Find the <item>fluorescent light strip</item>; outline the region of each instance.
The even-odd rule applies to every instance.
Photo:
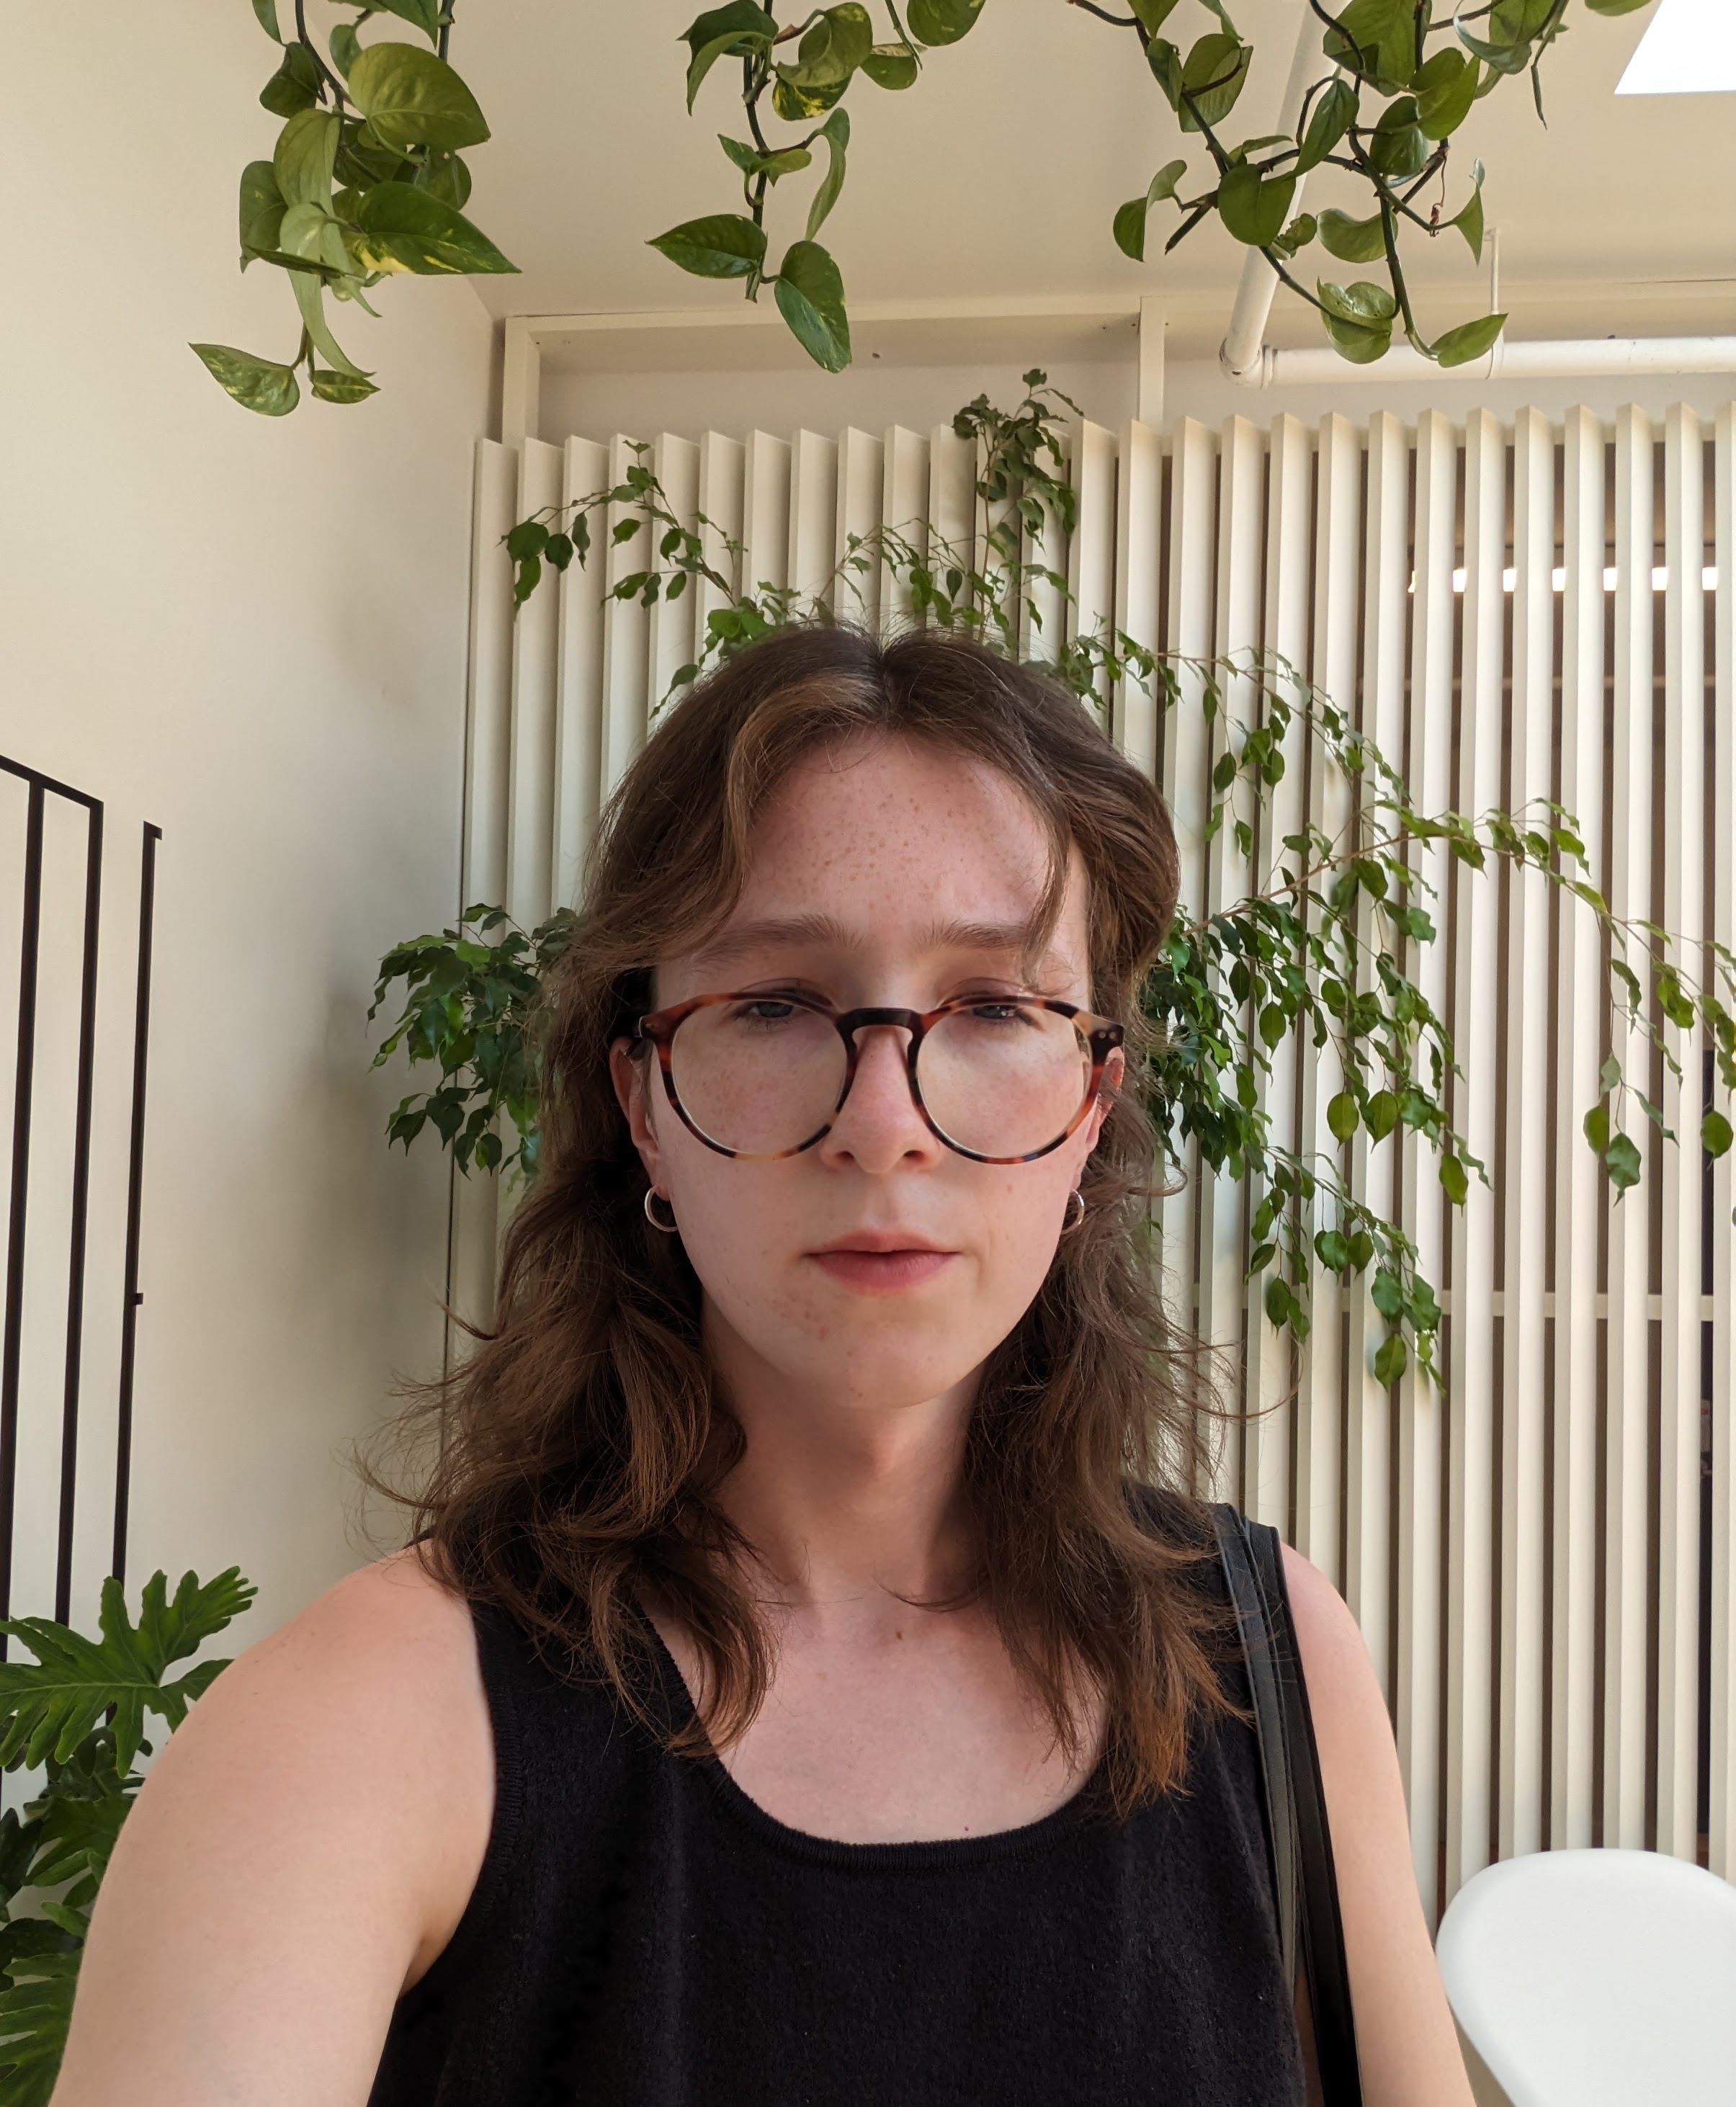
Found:
[[[1615,91],[1623,96],[1736,92],[1736,6],[1732,0],[1662,0]]]

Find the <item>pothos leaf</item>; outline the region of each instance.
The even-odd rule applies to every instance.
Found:
[[[812,202],[805,231],[807,238],[812,241],[830,213],[840,194],[846,176],[846,153],[850,135],[848,111],[840,108],[834,112],[820,131],[829,150],[829,166]]]
[[[235,400],[259,414],[279,417],[294,410],[299,398],[299,389],[292,368],[227,346],[195,343],[191,346],[215,380]]]
[[[851,362],[851,344],[841,275],[831,255],[816,242],[804,240],[792,245],[782,260],[775,287],[777,304],[792,332],[816,363],[830,372],[840,371]]]

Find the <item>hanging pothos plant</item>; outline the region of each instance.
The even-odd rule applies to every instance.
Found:
[[[1489,312],[1429,335],[1418,324],[1401,245],[1452,231],[1482,257],[1483,164],[1472,162],[1464,188],[1449,190],[1451,143],[1476,103],[1509,79],[1528,73],[1540,119],[1543,57],[1569,26],[1570,0],[1495,0],[1455,12],[1437,0],[1306,0],[1320,28],[1318,77],[1308,84],[1294,131],[1233,140],[1228,128],[1257,58],[1221,0],[1127,0],[1125,14],[1092,0],[1064,0],[1136,39],[1142,62],[1183,139],[1204,150],[1174,157],[1112,216],[1113,240],[1135,263],[1145,262],[1153,209],[1169,204],[1179,216],[1164,254],[1213,216],[1317,312],[1332,343],[1347,360],[1371,363],[1389,349],[1396,333],[1443,367],[1464,364],[1491,350],[1506,317]],[[299,349],[286,362],[208,344],[193,347],[228,393],[252,410],[281,416],[299,400],[299,368],[322,400],[359,402],[376,388],[331,335],[324,296],[367,307],[366,293],[388,273],[493,273],[515,268],[463,214],[470,180],[459,153],[490,136],[476,101],[449,62],[452,0],[340,0],[349,14],[319,50],[297,0],[292,33],[281,31],[275,0],[251,1],[281,58],[259,100],[286,121],[272,156],[243,171],[240,204],[241,267],[262,260],[288,272],[302,321]],[[915,86],[929,54],[960,42],[977,24],[987,0],[881,1],[882,22],[861,0],[809,9],[785,21],[758,0],[732,0],[699,15],[683,34],[689,112],[722,61],[738,83],[745,138],[721,132],[718,142],[740,184],[741,209],[709,213],[672,227],[650,243],[677,267],[702,278],[740,281],[750,300],[768,285],[789,330],[821,367],[840,371],[852,355],[842,272],[819,236],[843,188],[852,129],[846,98],[859,77],[891,92]],[[1299,210],[1302,179],[1320,166],[1336,169],[1360,186],[1367,212]],[[798,231],[773,261],[769,213],[783,184],[818,168]],[[410,23],[433,48],[395,40],[362,43],[358,31],[379,13]],[[1621,16],[1648,0],[1581,0],[1592,15]],[[1297,259],[1317,243],[1332,263],[1303,273]],[[1192,40],[1177,37],[1182,5],[1198,10]],[[1378,266],[1384,280],[1349,277],[1337,266]]]
[[[191,346],[221,385],[245,407],[268,416],[284,416],[300,400],[299,369],[318,398],[336,403],[358,403],[376,392],[373,380],[338,344],[325,307],[326,296],[374,314],[366,294],[388,276],[510,273],[517,269],[463,213],[472,182],[461,152],[491,136],[479,104],[447,56],[452,23],[452,0],[353,0],[322,53],[308,29],[305,0],[294,0],[293,30],[282,34],[276,0],[251,0],[259,25],[279,49],[278,63],[259,100],[284,122],[271,159],[250,162],[241,173],[239,200],[241,268],[259,262],[285,272],[299,317],[299,346],[283,362],[212,343]],[[382,12],[409,23],[427,38],[430,48],[394,38],[362,43],[360,29]]]
[[[954,429],[978,447],[980,542],[958,548],[917,519],[849,537],[833,578],[814,599],[751,582],[740,544],[704,516],[680,517],[641,453],[623,481],[518,523],[506,539],[521,604],[546,574],[589,562],[610,507],[618,513],[609,545],[645,553],[607,593],[648,608],[708,586],[714,596],[694,661],[676,671],[665,703],[710,666],[790,622],[871,618],[866,586],[877,570],[897,583],[910,615],[1041,666],[1108,725],[1117,688],[1144,687],[1164,712],[1203,712],[1214,757],[1207,838],[1230,829],[1241,868],[1262,873],[1261,887],[1200,916],[1180,915],[1140,995],[1156,1043],[1145,1072],[1131,1079],[1149,1102],[1172,1178],[1196,1149],[1200,1173],[1249,1180],[1248,1274],[1266,1276],[1262,1302],[1271,1323],[1306,1339],[1315,1270],[1361,1279],[1387,1328],[1373,1363],[1378,1381],[1396,1381],[1412,1357],[1432,1372],[1441,1306],[1404,1227],[1353,1192],[1347,1150],[1360,1130],[1374,1144],[1402,1131],[1432,1154],[1445,1202],[1458,1207],[1486,1171],[1451,1123],[1454,1045],[1417,976],[1423,947],[1440,941],[1443,905],[1422,874],[1423,856],[1440,853],[1490,883],[1501,867],[1540,872],[1575,910],[1594,914],[1608,943],[1610,1005],[1675,1074],[1706,1035],[1726,1103],[1736,1090],[1736,955],[1711,945],[1703,986],[1666,932],[1613,916],[1586,866],[1576,820],[1553,805],[1470,815],[1419,810],[1402,777],[1342,710],[1276,654],[1254,650],[1207,661],[1158,654],[1120,631],[1049,635],[1041,608],[1064,617],[1073,604],[1065,577],[1045,555],[1046,537],[1073,531],[1077,497],[1068,483],[1061,411],[1077,408],[1032,371],[1023,400],[1010,413],[979,398],[958,412]],[[431,1125],[461,1166],[535,1174],[542,977],[572,941],[577,920],[567,908],[526,932],[497,906],[480,902],[449,928],[397,946],[382,960],[372,1016],[402,983],[401,1008],[376,1061],[432,1064],[438,1081],[403,1098],[389,1121],[389,1139],[407,1146]],[[1288,1146],[1266,1106],[1275,1055],[1288,1042],[1331,1050],[1340,1084],[1324,1110],[1329,1139],[1311,1152]],[[1663,1127],[1662,1108],[1612,1058],[1583,1128],[1618,1197],[1642,1175],[1630,1108]],[[1350,785],[1351,816],[1337,835],[1311,822],[1275,840],[1270,799],[1299,747]],[[1732,1146],[1727,1112],[1710,1109],[1698,1139],[1712,1157]]]

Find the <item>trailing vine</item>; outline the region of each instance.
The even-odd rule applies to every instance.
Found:
[[[246,407],[268,416],[285,416],[301,400],[300,371],[317,398],[337,404],[358,403],[377,392],[373,379],[338,344],[325,307],[326,296],[374,315],[366,294],[389,276],[510,273],[517,269],[463,213],[472,182],[461,151],[490,137],[480,106],[448,59],[452,0],[343,0],[349,18],[335,26],[322,53],[308,29],[305,0],[295,0],[291,32],[281,29],[277,0],[251,0],[260,28],[280,50],[279,64],[259,95],[263,107],[285,120],[269,160],[252,161],[241,172],[239,200],[241,268],[259,262],[286,272],[299,318],[299,344],[292,358],[279,362],[225,345],[200,343],[191,347],[225,391]],[[380,13],[403,20],[424,34],[430,48],[391,38],[362,44],[358,31]]]
[[[648,607],[708,584],[717,596],[695,661],[677,670],[660,707],[710,666],[791,622],[871,618],[867,586],[877,571],[894,581],[914,622],[937,624],[1044,667],[1109,725],[1118,688],[1142,686],[1170,721],[1185,709],[1204,713],[1215,753],[1207,839],[1228,827],[1244,869],[1291,752],[1340,774],[1351,791],[1348,825],[1334,836],[1311,822],[1272,846],[1261,889],[1200,918],[1181,917],[1141,993],[1156,1047],[1140,1078],[1173,1179],[1197,1150],[1199,1175],[1250,1181],[1247,1268],[1273,1325],[1306,1339],[1313,1271],[1362,1279],[1387,1329],[1374,1360],[1378,1380],[1395,1381],[1412,1359],[1434,1373],[1441,1304],[1405,1230],[1353,1193],[1347,1149],[1359,1132],[1374,1145],[1408,1133],[1432,1159],[1445,1204],[1460,1207],[1486,1172],[1448,1116],[1449,1080],[1459,1073],[1450,1033],[1414,970],[1425,947],[1439,941],[1443,907],[1421,874],[1419,851],[1432,847],[1468,874],[1533,870],[1599,923],[1608,950],[1611,1012],[1679,1076],[1684,1049],[1709,1043],[1726,1102],[1736,1093],[1736,955],[1709,944],[1706,986],[1667,931],[1614,916],[1594,883],[1573,815],[1549,803],[1470,815],[1420,811],[1400,774],[1340,707],[1276,654],[1253,650],[1205,661],[1158,654],[1120,631],[1048,635],[1041,609],[1070,607],[1066,578],[1044,558],[1045,535],[1075,524],[1061,412],[1074,407],[1033,369],[1020,404],[1007,413],[980,398],[957,413],[954,429],[977,443],[981,528],[970,548],[952,546],[915,520],[850,538],[830,581],[812,600],[742,577],[743,548],[709,520],[679,519],[641,454],[623,482],[518,523],[506,538],[520,604],[553,569],[587,564],[597,546],[591,523],[619,508],[611,546],[639,545],[646,559],[607,591]],[[388,1132],[407,1146],[430,1122],[461,1164],[533,1171],[538,1049],[537,972],[570,941],[576,923],[566,909],[528,933],[484,904],[442,932],[397,948],[383,960],[375,1011],[401,980],[405,1003],[376,1065],[399,1050],[439,1068],[436,1089],[405,1098]],[[1280,1141],[1266,1098],[1279,1049],[1330,1049],[1340,1081],[1324,1111],[1331,1146],[1304,1152]],[[1642,1175],[1634,1115],[1664,1127],[1662,1109],[1611,1058],[1583,1126],[1618,1198]],[[1698,1139],[1716,1157],[1732,1145],[1727,1111],[1709,1108]]]

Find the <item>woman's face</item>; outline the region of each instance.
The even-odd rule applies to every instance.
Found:
[[[907,1081],[906,1031],[883,1027],[861,1031],[856,1080],[831,1130],[813,1147],[784,1160],[741,1161],[717,1153],[689,1132],[667,1100],[654,1061],[635,1062],[623,1040],[612,1054],[616,1085],[651,1184],[668,1200],[704,1294],[707,1341],[726,1381],[845,1404],[893,1407],[930,1400],[969,1382],[1025,1312],[1041,1286],[1103,1116],[1100,1106],[1059,1148],[1032,1162],[988,1166],[965,1158],[938,1141],[916,1109]],[[740,903],[704,950],[659,964],[653,997],[659,1009],[709,992],[807,993],[843,1009],[874,1004],[928,1012],[955,996],[1036,993],[1091,1007],[1085,885],[1076,859],[1055,932],[1033,968],[1024,941],[1048,878],[1048,843],[1040,819],[1005,778],[953,753],[915,742],[875,739],[825,751],[796,767],[763,808]]]

